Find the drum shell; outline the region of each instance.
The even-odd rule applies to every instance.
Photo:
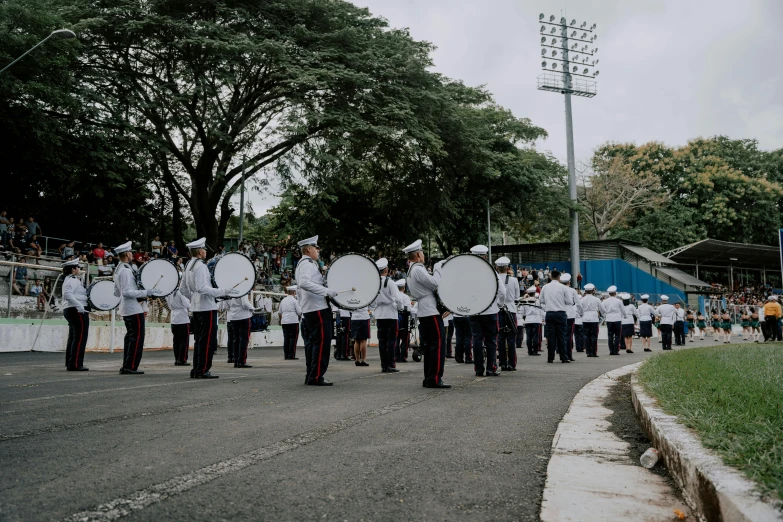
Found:
[[[167,292],[154,295],[155,298],[164,298],[178,289],[181,283],[181,275],[175,264],[170,260],[162,258],[155,258],[157,259],[152,259],[142,264],[134,275],[139,289],[146,289],[143,283],[142,277],[145,267],[150,267],[153,263],[157,264],[166,263],[173,268],[173,273],[176,274],[177,280],[176,285]]]
[[[104,280],[95,281],[87,287],[88,304],[92,310],[93,309],[103,311],[110,311],[116,309],[119,305],[122,298],[114,296],[114,283],[112,280],[102,279]],[[116,303],[112,307],[112,303],[96,302],[93,299],[93,291],[98,285],[105,286],[104,283],[107,283],[111,285],[109,294],[114,302],[116,299]]]
[[[339,308],[347,310],[357,310],[371,304],[377,297],[381,290],[381,276],[374,261],[370,258],[362,254],[354,253],[347,253],[336,258],[331,264],[329,269],[324,276],[324,282],[328,287],[329,281],[329,275],[335,265],[339,263],[341,259],[345,260],[352,256],[358,256],[365,259],[368,264],[368,274],[370,273],[369,266],[371,264],[377,277],[377,287],[363,289],[361,290],[366,297],[356,302],[349,302],[351,292],[330,298],[330,302]],[[339,291],[345,290],[345,288],[329,288]],[[336,284],[333,276],[332,284]]]
[[[212,258],[206,263],[210,273],[211,282],[214,288],[221,288],[215,278],[215,271],[220,264],[221,261],[232,258],[229,256],[240,256],[247,260],[247,272],[245,276],[250,283],[246,291],[241,290],[235,293],[231,293],[227,299],[247,296],[254,288],[257,277],[257,273],[255,267],[249,257],[240,252],[231,252]]]
[[[436,294],[438,299],[439,311],[442,308],[456,315],[467,316],[472,316],[479,315],[492,306],[495,302],[499,285],[497,274],[494,268],[488,261],[481,257],[471,254],[459,254],[448,257],[443,263],[441,267],[441,287]],[[443,275],[443,270],[448,268],[449,263],[459,258],[468,256],[473,261],[477,262],[482,267],[486,266],[486,271],[483,267],[482,269],[487,275],[487,280],[481,283],[487,285],[486,290],[482,288],[482,293],[486,293],[486,296],[482,296],[483,301],[479,304],[471,309],[469,309],[460,304],[456,304],[448,298],[444,299],[442,288],[444,280]],[[462,289],[469,281],[466,277],[462,277],[455,284],[459,284]]]

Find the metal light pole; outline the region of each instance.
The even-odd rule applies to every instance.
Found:
[[[538,77],[538,89],[564,94],[567,141],[567,160],[569,184],[569,197],[574,207],[577,202],[571,94],[591,98],[597,94],[595,81],[590,81],[600,74],[596,68],[598,61],[595,57],[597,50],[594,44],[597,37],[595,24],[588,28],[586,21],[576,28],[576,20],[572,19],[569,26],[565,17],[561,17],[559,23],[555,22],[555,15],[550,16],[547,22],[543,13],[539,15],[541,39],[542,70],[546,71]],[[578,275],[580,271],[578,212],[573,208],[570,212],[570,239],[572,283],[573,288],[578,287]]]
[[[487,215],[488,237],[488,251],[489,261],[492,262],[492,257],[491,236],[491,232],[490,209],[490,203],[488,198],[487,200]]]
[[[60,39],[73,39],[77,38],[75,33],[73,31],[66,29],[59,29],[54,31],[49,35],[41,41],[17,58],[1,70],[0,71],[0,75],[23,58],[28,54],[51,38]]]
[[[240,210],[239,231],[239,235],[238,246],[237,251],[240,251],[240,247],[243,240],[244,216],[244,199],[245,177],[246,170],[245,169],[245,158],[243,158],[242,171],[241,183],[240,192]]]

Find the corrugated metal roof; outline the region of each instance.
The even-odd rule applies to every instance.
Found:
[[[750,268],[780,271],[780,252],[778,247],[774,246],[738,243],[722,241],[711,239],[706,239],[665,253],[670,255],[670,260],[683,264],[715,265],[727,267],[731,265],[736,268]]]
[[[651,262],[669,265],[676,264],[674,261],[666,257],[647,248],[635,245],[627,244],[622,244],[622,247],[629,250]]]
[[[670,277],[688,286],[699,287],[712,287],[709,283],[704,282],[678,269],[671,267],[659,267],[654,270],[660,273]]]

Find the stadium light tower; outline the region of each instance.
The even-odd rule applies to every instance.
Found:
[[[553,14],[547,18],[543,13],[539,15],[541,52],[542,60],[541,67],[543,72],[538,77],[538,89],[563,94],[565,99],[565,105],[569,183],[569,195],[572,202],[576,204],[577,198],[571,101],[571,95],[593,98],[597,93],[595,79],[599,73],[598,68],[596,23],[588,26],[587,22],[578,23],[574,18],[568,24],[567,17],[561,17],[558,22]],[[577,276],[580,264],[578,217],[577,211],[573,208],[570,212],[570,234],[572,286],[578,287]]]

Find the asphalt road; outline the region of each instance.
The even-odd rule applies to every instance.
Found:
[[[496,378],[476,378],[472,366],[447,360],[444,380],[456,386],[449,390],[422,389],[422,363],[399,364],[400,374],[381,374],[376,348],[371,348],[370,368],[356,367],[353,363],[331,361],[326,377],[336,383],[333,387],[304,387],[304,360],[283,361],[282,349],[254,349],[248,355],[252,369],[236,369],[225,363],[225,349],[218,352],[213,370],[221,378],[209,381],[188,379],[188,367],[174,367],[172,352],[145,352],[140,368],[145,376],[119,375],[120,354],[86,354],[87,372],[65,372],[63,354],[40,353],[0,354],[0,520],[174,520],[367,520],[538,520],[552,437],[573,396],[583,385],[608,370],[645,359],[644,352],[609,357],[604,340],[597,359],[578,355],[575,364],[546,364],[546,358],[520,354],[519,371]]]

